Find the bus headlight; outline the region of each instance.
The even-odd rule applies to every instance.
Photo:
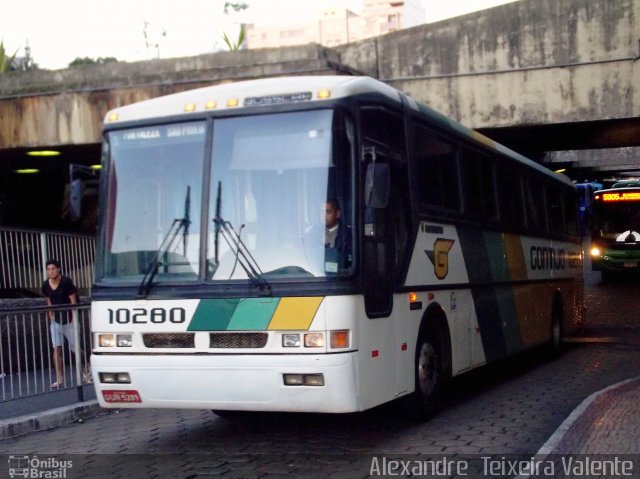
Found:
[[[98,343],[100,347],[115,347],[116,344],[115,339],[115,335],[113,334],[99,334],[98,337]]]
[[[300,334],[283,334],[282,339],[282,346],[286,348],[291,347],[300,347],[301,342],[300,341]]]
[[[595,246],[591,248],[590,253],[592,257],[596,257],[597,258],[601,256],[602,254],[601,249],[596,246]]]
[[[130,334],[118,334],[117,336],[117,340],[116,342],[118,347],[132,347],[132,335]]]
[[[320,347],[324,347],[325,343],[324,338],[324,333],[308,333],[304,335],[304,346],[311,348]]]

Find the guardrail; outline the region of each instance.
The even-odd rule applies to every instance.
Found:
[[[93,267],[95,255],[95,239],[91,236],[72,234],[15,229],[2,227],[0,231],[0,288],[11,289],[28,289],[39,294],[42,283],[46,277],[46,260],[53,258],[58,259],[61,263],[63,274],[72,278],[79,289],[86,293],[90,290],[93,277]]]
[[[85,374],[88,369],[92,345],[90,329],[90,303],[83,303],[75,305],[55,306],[39,306],[9,309],[0,309],[0,402],[9,401],[48,393],[62,389],[77,388],[78,401],[84,401],[82,385],[88,383],[89,377]],[[80,347],[73,351],[66,336],[62,341],[60,367],[64,381],[58,387],[53,385],[57,380],[51,333],[51,316],[56,313],[69,315],[74,320],[70,323],[69,334]]]

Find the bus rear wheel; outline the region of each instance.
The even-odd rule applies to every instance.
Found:
[[[563,326],[562,328],[563,317],[563,313],[560,305],[553,308],[552,316],[551,333],[551,354],[554,356],[559,356],[561,352],[562,346]]]
[[[415,364],[415,391],[404,400],[404,410],[409,417],[416,420],[426,420],[435,414],[438,410],[442,391],[445,380],[443,369],[443,359],[438,342],[434,335],[422,335],[417,345],[417,350]]]

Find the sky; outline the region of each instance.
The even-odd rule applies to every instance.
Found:
[[[0,0],[0,38],[9,54],[18,51],[18,56],[23,56],[26,44],[30,47],[31,56],[41,69],[65,69],[76,57],[114,57],[121,61],[135,61],[196,55],[225,49],[221,32],[228,32],[232,37],[240,22],[263,24],[278,23],[300,23],[310,20],[319,9],[342,4],[359,14],[362,0],[232,0],[249,4],[250,8],[241,14],[223,15],[225,0]],[[426,14],[425,22],[431,22],[510,2],[516,0],[422,0]]]

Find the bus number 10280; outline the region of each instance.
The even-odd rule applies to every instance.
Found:
[[[150,323],[159,324],[167,322],[178,324],[186,322],[186,313],[185,309],[180,307],[166,308],[157,307],[149,310],[145,308],[139,308],[127,309],[129,308],[108,309],[109,315],[109,324],[146,324]]]

